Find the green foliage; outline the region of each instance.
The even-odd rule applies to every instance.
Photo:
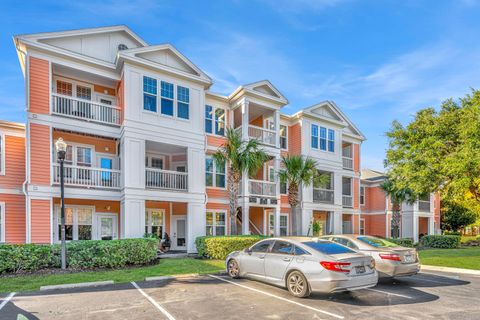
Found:
[[[460,244],[461,238],[460,236],[450,235],[426,235],[420,239],[420,245],[421,247],[432,248],[438,248],[447,249],[458,248]]]
[[[196,238],[195,243],[197,250],[199,256],[215,259],[225,259],[231,252],[243,250],[249,247],[260,240],[265,238],[264,236],[248,235],[242,236],[204,236]]]
[[[416,194],[423,194],[441,191],[442,199],[461,204],[477,212],[480,205],[480,91],[473,90],[471,94],[458,101],[448,100],[443,102],[439,111],[432,108],[427,108],[417,112],[412,122],[405,126],[395,121],[387,135],[389,142],[385,163],[388,169],[388,176],[398,189],[409,188]]]
[[[155,259],[158,243],[157,239],[121,239],[123,240],[101,241],[74,241],[67,244],[67,263],[69,268],[78,269],[105,268],[116,268],[131,265],[136,265],[147,264]],[[47,268],[60,268],[60,245],[46,245],[26,244],[24,245],[0,245],[0,273],[10,272],[35,271]]]
[[[320,232],[321,226],[319,222],[318,221],[314,221],[312,224],[312,228],[313,236],[318,236]]]
[[[442,209],[442,229],[452,231],[456,231],[469,225],[475,222],[477,218],[477,214],[469,209],[461,205],[451,202],[447,202]]]
[[[390,239],[386,239],[389,241],[399,245],[400,246],[413,248],[414,246],[414,244],[413,239],[409,238],[388,238]]]

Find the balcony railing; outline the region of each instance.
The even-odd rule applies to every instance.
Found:
[[[430,201],[419,200],[418,203],[418,210],[422,212],[430,212]]]
[[[334,190],[322,189],[313,189],[313,200],[314,202],[325,203],[333,204],[334,202]]]
[[[352,170],[353,170],[353,160],[352,158],[344,157],[342,158],[343,164],[343,169]]]
[[[188,173],[184,172],[171,171],[153,168],[146,168],[146,188],[155,188],[169,190],[180,191],[184,191],[188,190]]]
[[[249,182],[249,193],[252,195],[262,196],[275,197],[276,195],[276,183],[274,182],[259,180],[254,180],[250,179]]]
[[[118,189],[121,187],[120,172],[119,170],[115,170],[80,166],[64,165],[64,181],[65,185],[109,189]],[[53,180],[54,184],[60,184],[60,164],[55,163],[52,164],[53,170]]]
[[[352,208],[353,206],[353,197],[350,195],[342,195],[342,206],[345,207]]]
[[[121,117],[121,112],[119,108],[114,106],[93,101],[76,98],[74,97],[61,95],[52,93],[52,113],[63,116],[99,123],[113,125],[120,125]]]
[[[252,125],[248,125],[248,135],[250,139],[254,139],[258,140],[258,142],[263,144],[272,146],[276,146],[276,131]],[[242,132],[242,127],[244,126],[240,126],[235,129],[235,130],[240,133]]]

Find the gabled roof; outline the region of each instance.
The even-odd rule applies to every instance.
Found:
[[[361,180],[365,180],[369,182],[379,182],[385,179],[386,179],[386,177],[385,173],[378,171],[370,169],[362,169],[361,172]]]
[[[285,97],[270,81],[266,80],[262,80],[255,82],[251,83],[240,86],[231,94],[229,95],[229,99],[233,98],[239,93],[243,91],[254,95],[261,96],[261,97],[273,100],[284,105],[289,103]]]
[[[363,140],[367,139],[363,134],[343,112],[333,101],[324,101],[301,110],[293,115],[292,114],[292,118],[297,118],[303,116],[308,116],[320,119],[337,124],[343,126],[351,132],[345,131],[344,130],[344,134],[349,134],[356,137],[359,137]]]
[[[118,60],[125,59],[135,60],[138,62],[145,63],[159,68],[165,71],[168,71],[176,73],[180,73],[186,76],[195,77],[209,84],[212,84],[212,79],[192,62],[188,58],[178,51],[175,47],[170,44],[161,44],[152,46],[123,50],[118,53]]]

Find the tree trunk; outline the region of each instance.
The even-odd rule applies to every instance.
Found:
[[[392,228],[391,232],[391,236],[395,238],[400,237],[399,231],[400,221],[400,207],[398,204],[394,204],[392,207],[392,211],[391,228]]]
[[[230,167],[228,173],[227,181],[229,193],[229,199],[230,221],[230,235],[238,235],[237,226],[237,216],[238,200],[238,196],[240,176],[232,167]]]
[[[292,235],[297,236],[302,234],[301,208],[299,206],[299,194],[298,189],[299,189],[298,185],[294,183],[289,183],[288,198],[291,209],[292,229]]]

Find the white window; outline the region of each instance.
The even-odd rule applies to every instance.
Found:
[[[268,166],[268,181],[273,182],[275,182],[275,171],[274,167],[270,166]]]
[[[206,214],[206,235],[209,236],[219,236],[226,235],[226,226],[225,222],[226,220],[226,216],[225,212],[213,211],[207,211]]]
[[[274,236],[275,234],[275,218],[274,213],[269,213],[268,216],[268,229],[267,236]]]
[[[177,86],[177,117],[185,119],[189,119],[189,89],[185,87],[179,86]]]
[[[73,88],[72,83],[67,82],[65,81],[57,80],[56,84],[57,90],[55,91],[59,94],[67,96],[72,96],[73,94]]]
[[[316,149],[318,149],[318,126],[314,124],[312,124],[311,127],[311,148]]]
[[[67,148],[64,163],[67,165],[82,166],[91,167],[94,159],[93,158],[94,153],[93,152],[93,147],[80,145],[76,145],[69,142],[65,142],[67,143]],[[58,153],[54,152],[56,158]],[[58,163],[58,158],[57,161]]]
[[[92,231],[94,207],[76,206],[65,206],[65,235],[67,241],[76,240],[92,240]],[[57,241],[61,241],[61,210],[60,206],[56,206],[56,211],[54,219],[56,219],[58,227],[56,230],[56,237]]]
[[[208,133],[223,136],[225,135],[226,111],[222,108],[220,108],[209,105],[205,105],[205,132]]]
[[[365,203],[365,188],[366,187],[362,186],[360,188],[360,205],[364,205]]]
[[[6,241],[5,238],[5,204],[4,202],[0,202],[0,243],[2,243]]]
[[[328,129],[328,151],[330,152],[334,152],[335,150],[335,146],[334,148],[335,142],[335,131],[331,129]]]
[[[323,151],[335,152],[335,132],[333,129],[329,129],[313,124],[311,126],[311,149],[319,149]]]
[[[206,186],[212,187],[225,188],[226,182],[226,166],[225,162],[223,163],[218,163],[210,156],[206,156]]]
[[[359,230],[361,235],[364,235],[365,233],[365,219],[360,219],[360,230]]]
[[[143,79],[143,98],[144,110],[155,112],[157,111],[157,80],[149,77],[144,76]]]
[[[281,149],[288,149],[288,135],[287,137],[288,131],[287,126],[283,125],[280,125],[280,145]]]
[[[5,175],[5,137],[1,132],[0,135],[0,175]]]
[[[165,210],[161,209],[146,209],[145,214],[145,234],[152,234],[160,238],[164,238],[164,234],[165,230],[164,223]]]
[[[287,236],[288,234],[288,215],[284,214],[281,214],[280,217],[280,236]]]
[[[85,86],[77,85],[76,90],[77,98],[83,99],[86,100],[91,100],[91,88]]]

